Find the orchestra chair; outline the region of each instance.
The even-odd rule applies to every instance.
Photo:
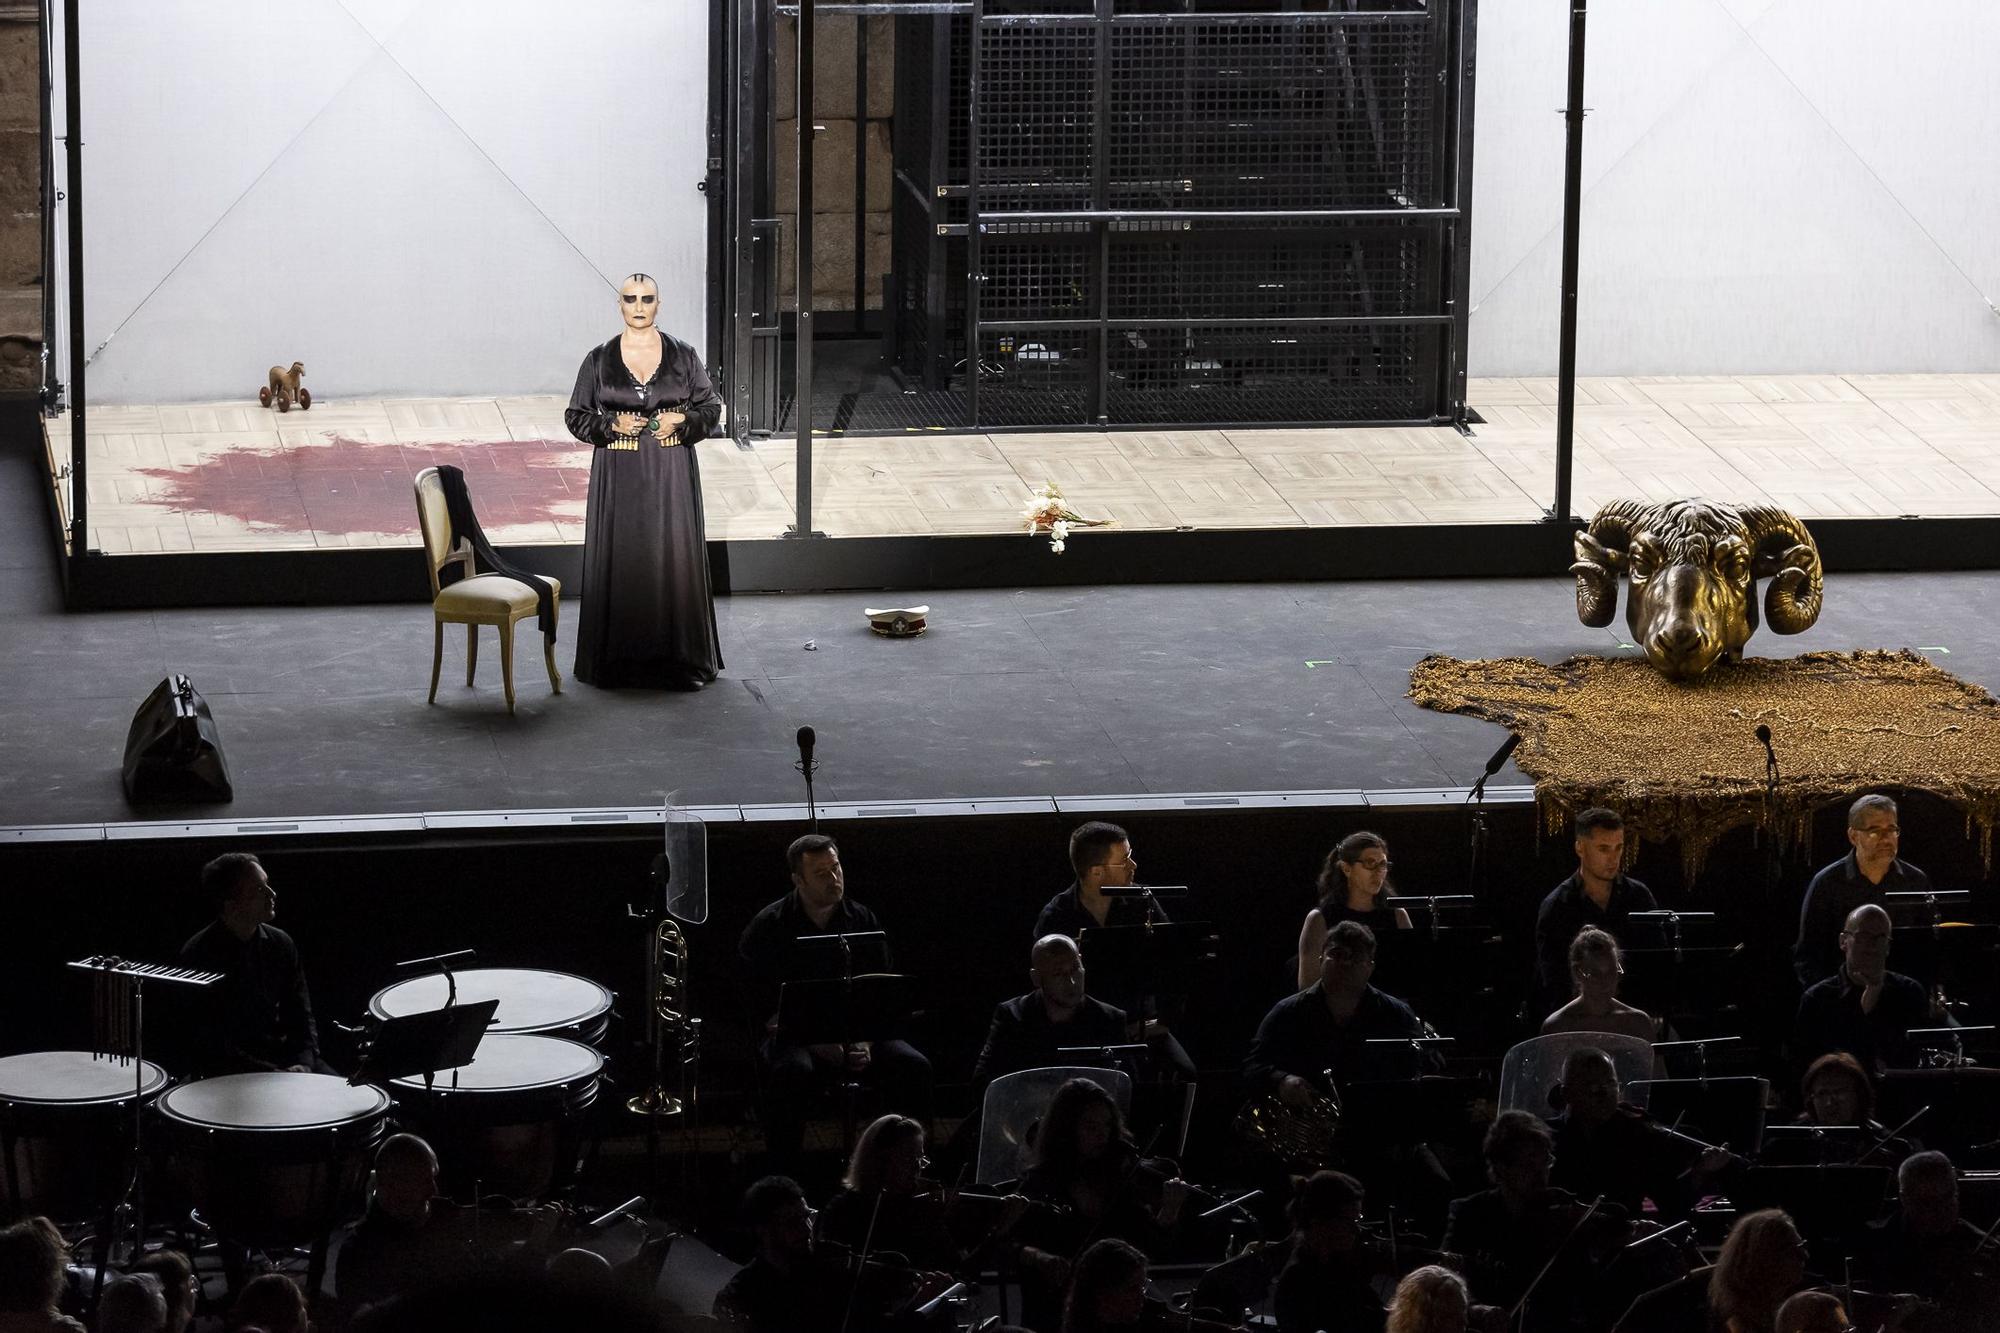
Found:
[[[504,692],[509,715],[515,712],[513,639],[516,623],[537,615],[537,593],[531,585],[499,574],[476,574],[472,546],[462,538],[455,548],[448,548],[450,525],[442,483],[436,466],[420,470],[415,479],[415,493],[434,613],[434,654],[428,703],[435,704],[441,668],[444,631],[446,624],[464,624],[467,632],[466,686],[473,686],[477,656],[478,627],[492,625],[499,631]],[[545,660],[553,694],[561,694],[561,677],[555,661],[553,640],[545,638]],[[441,584],[440,575],[445,567],[460,563],[463,576],[448,585]],[[553,576],[542,576],[550,583],[559,614],[561,585]]]

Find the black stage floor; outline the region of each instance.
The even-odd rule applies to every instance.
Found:
[[[1485,723],[1418,710],[1403,699],[1409,667],[1425,654],[1561,656],[1619,650],[1618,634],[1580,626],[1563,579],[1119,587],[935,593],[906,599],[931,605],[931,633],[905,642],[871,636],[861,613],[868,594],[742,595],[717,604],[727,673],[702,694],[603,692],[572,682],[551,698],[531,624],[519,630],[516,718],[503,712],[496,642],[483,640],[478,688],[463,687],[463,635],[450,633],[438,706],[426,707],[431,617],[422,605],[64,613],[36,470],[27,456],[7,456],[0,494],[0,673],[7,695],[0,723],[0,826],[157,820],[184,812],[129,808],[117,782],[124,735],[138,701],[169,671],[186,671],[212,704],[238,784],[235,804],[183,813],[253,818],[652,805],[671,787],[689,804],[797,803],[794,732],[803,723],[818,729],[821,802],[1441,787],[1468,783],[1503,736]],[[1988,689],[2000,689],[2000,577],[1976,574],[1835,576],[1819,626],[1801,637],[1754,639],[1762,653],[1909,645]],[[573,649],[573,621],[566,616],[558,658],[567,676]]]

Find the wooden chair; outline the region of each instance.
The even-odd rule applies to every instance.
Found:
[[[509,714],[514,714],[513,651],[514,627],[520,620],[537,616],[536,589],[523,581],[496,574],[475,574],[471,546],[462,539],[455,549],[447,549],[451,528],[442,483],[436,467],[423,469],[415,478],[415,493],[433,600],[434,622],[434,654],[428,703],[435,704],[441,668],[444,629],[447,624],[465,624],[467,631],[467,687],[473,686],[476,664],[478,627],[489,624],[499,630],[504,689]],[[561,694],[561,677],[555,661],[553,641],[545,638],[545,658],[553,693]],[[440,583],[441,570],[459,562],[464,576],[447,586]],[[561,588],[557,580],[548,576],[559,613]]]

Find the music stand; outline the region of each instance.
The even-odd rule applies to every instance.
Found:
[[[1088,927],[1081,931],[1078,945],[1089,973],[1110,978],[1117,989],[1149,998],[1163,994],[1172,998],[1187,998],[1192,992],[1195,966],[1214,958],[1215,936],[1208,922],[1165,923],[1150,922],[1143,925]],[[1156,976],[1166,978],[1165,986],[1155,983]]]
[[[2000,1070],[1989,1066],[1967,1065],[1942,1069],[1888,1070],[1878,1082],[1877,1117],[1887,1124],[1899,1123],[1924,1105],[1932,1108],[1921,1134],[1925,1145],[1957,1156],[1994,1138],[1993,1126],[2000,1123]]]
[[[875,930],[837,934],[814,934],[794,937],[788,960],[788,973],[781,982],[833,979],[869,974],[886,974],[892,972],[886,932]]]
[[[1424,1076],[1415,1078],[1360,1081],[1342,1084],[1342,1112],[1340,1136],[1342,1140],[1399,1145],[1466,1138],[1473,1123],[1465,1108],[1476,1101],[1493,1099],[1494,1092],[1489,1079],[1445,1076]]]
[[[1767,1126],[1762,1155],[1770,1160],[1760,1163],[1766,1166],[1812,1167],[1849,1164],[1866,1149],[1874,1146],[1874,1136],[1866,1127],[1853,1124],[1829,1125],[1790,1123]]]
[[[866,973],[825,978],[785,981],[780,987],[776,1038],[784,1044],[802,1046],[837,1044],[845,1050],[863,1042],[884,1041],[901,1036],[915,1011],[909,977],[891,973]],[[840,1072],[843,1117],[843,1158],[851,1154],[855,1135],[856,1104],[859,1088],[842,1061]],[[842,956],[852,959],[850,951],[842,949]]]
[[[378,1083],[421,1075],[429,1092],[436,1072],[471,1064],[500,1003],[496,998],[382,1019],[374,1028],[349,1084]]]
[[[1133,1074],[1133,1069],[1127,1065],[1128,1059],[1134,1067],[1149,1056],[1150,1046],[1141,1043],[1106,1044],[1091,1046],[1064,1046],[1056,1048],[1056,1054],[1067,1057],[1065,1063],[1069,1065],[1086,1065],[1092,1058],[1103,1062],[1101,1067],[1119,1069]]]
[[[1714,1142],[1727,1143],[1746,1157],[1755,1157],[1760,1150],[1765,1132],[1765,1105],[1769,1090],[1769,1080],[1756,1076],[1704,1077],[1637,1080],[1632,1086],[1656,1122],[1676,1127],[1684,1114],[1700,1136]]]
[[[1879,1215],[1888,1196],[1894,1172],[1886,1166],[1843,1166],[1754,1166],[1745,1171],[1733,1191],[1743,1211],[1777,1206],[1792,1216],[1808,1239],[1840,1239],[1859,1235]]]

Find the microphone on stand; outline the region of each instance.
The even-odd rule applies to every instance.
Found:
[[[794,766],[805,779],[809,810],[809,832],[817,833],[816,804],[813,791],[813,778],[818,766],[814,758],[816,735],[814,728],[807,724],[797,729],[796,738],[800,758]]]
[[[1777,810],[1776,794],[1780,774],[1774,747],[1772,729],[1761,721],[1754,729],[1755,738],[1761,743],[1766,756],[1763,824],[1767,826],[1762,830],[1765,841],[1763,864],[1765,897],[1767,902],[1775,900],[1783,873],[1782,856],[1779,843],[1779,831],[1776,826]]]
[[[1467,801],[1472,811],[1466,894],[1477,895],[1483,868],[1482,864],[1487,836],[1486,814],[1483,807],[1486,783],[1507,761],[1521,741],[1520,734],[1510,731],[1506,740],[1488,760],[1483,773],[1468,792]]]
[[[1484,771],[1480,778],[1476,781],[1468,795],[1468,801],[1476,802],[1483,800],[1486,782],[1498,772],[1521,742],[1520,734],[1510,732],[1506,740],[1486,763]]]

